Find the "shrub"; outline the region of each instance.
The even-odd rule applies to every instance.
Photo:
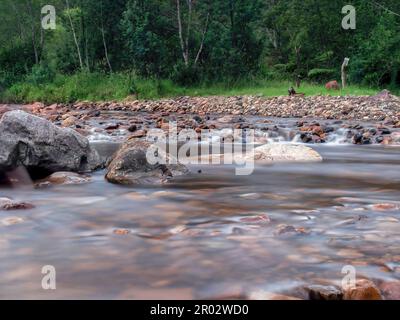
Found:
[[[308,78],[313,81],[318,82],[328,81],[333,79],[336,75],[336,70],[334,69],[330,69],[317,68],[310,70],[308,73]]]

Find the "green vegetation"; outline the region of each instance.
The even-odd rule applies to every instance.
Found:
[[[36,84],[25,82],[15,84],[3,93],[2,100],[6,102],[18,103],[40,101],[48,103],[60,102],[89,101],[122,101],[126,99],[155,99],[167,97],[186,96],[205,96],[218,95],[225,96],[248,95],[275,96],[288,95],[288,89],[292,84],[288,81],[276,81],[256,80],[244,81],[234,84],[221,83],[207,84],[199,84],[195,86],[187,87],[180,86],[169,80],[135,79],[135,95],[131,95],[131,89],[132,78],[125,74],[115,74],[109,75],[97,73],[79,73],[71,76],[56,76],[52,82],[45,84]],[[336,91],[328,91],[321,85],[304,83],[298,91],[310,95],[371,95],[376,94],[378,90],[350,85],[346,90]]]
[[[315,0],[67,0],[53,0],[57,17],[55,30],[44,30],[41,26],[41,8],[48,4],[48,0],[1,0],[0,5],[0,100],[19,102],[38,100],[44,101],[107,100],[121,100],[131,95],[138,95],[141,99],[181,95],[240,94],[287,95],[287,89],[300,79],[303,84],[299,91],[309,94],[327,94],[322,84],[331,80],[340,80],[340,68],[344,58],[349,56],[348,82],[351,86],[342,93],[364,94],[388,87],[397,92],[400,84],[400,2],[396,0],[375,1],[353,0],[351,4],[356,8],[356,30],[342,29],[343,8],[349,1]]]

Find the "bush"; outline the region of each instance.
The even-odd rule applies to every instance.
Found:
[[[196,84],[200,82],[200,72],[198,68],[194,66],[186,66],[186,65],[182,63],[177,63],[179,64],[175,65],[173,73],[171,77],[173,81],[179,85],[186,86],[190,86]]]
[[[328,69],[317,68],[310,70],[308,73],[308,78],[313,81],[318,82],[322,82],[332,80],[336,75],[336,70],[334,69]]]
[[[54,80],[55,75],[54,71],[45,64],[43,62],[42,64],[34,65],[31,72],[27,77],[27,82],[28,82],[35,85],[40,85],[46,83],[48,83]]]

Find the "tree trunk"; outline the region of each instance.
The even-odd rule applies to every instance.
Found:
[[[101,29],[103,44],[106,61],[109,68],[110,73],[114,72],[113,71],[109,58],[108,53],[108,49],[105,37],[104,27],[103,14],[103,2],[101,2],[101,23]]]
[[[83,64],[82,57],[79,44],[77,38],[71,15],[70,14],[69,10],[70,10],[69,2],[70,1],[66,0],[67,11],[70,24],[73,35],[74,40],[77,51],[79,62],[81,70],[85,69],[84,68]]]
[[[347,85],[347,76],[346,69],[348,65],[350,59],[349,58],[345,58],[341,68],[341,73],[342,85],[342,89],[345,89]]]
[[[194,65],[197,65],[199,59],[204,46],[205,37],[207,32],[208,28],[210,13],[211,12],[208,12],[204,29],[202,34],[202,38],[200,46],[197,54],[195,60]]]
[[[183,37],[182,20],[181,15],[180,4],[180,0],[176,0],[177,10],[178,29],[181,47],[183,57],[185,65],[187,66],[189,65],[189,61],[187,53],[187,48],[185,48],[185,43]]]
[[[34,54],[35,60],[35,64],[38,64],[39,62],[39,57],[38,50],[36,42],[36,35],[35,26],[34,22],[33,15],[32,1],[30,0],[27,1],[28,14],[30,18],[31,28],[31,38]]]

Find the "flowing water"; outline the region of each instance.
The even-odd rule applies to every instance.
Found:
[[[340,284],[343,277],[342,268],[347,265],[355,266],[358,275],[380,280],[400,279],[400,147],[340,145],[334,144],[312,146],[325,158],[323,163],[296,164],[257,165],[254,174],[247,176],[235,176],[233,166],[207,166],[191,167],[192,175],[178,178],[167,186],[150,188],[115,186],[104,181],[104,171],[93,174],[91,184],[35,189],[30,186],[0,189],[0,196],[33,203],[34,209],[19,211],[0,211],[0,298],[97,299],[194,299],[256,297],[261,292],[294,294],[300,286],[321,283]],[[42,268],[45,264],[56,267],[57,290],[44,291],[41,286]],[[293,226],[297,232],[279,232],[283,226]]]

